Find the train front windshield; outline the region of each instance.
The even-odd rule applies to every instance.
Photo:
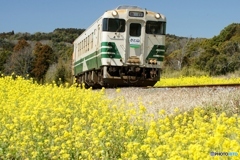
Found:
[[[125,32],[125,20],[123,19],[105,18],[103,20],[103,31],[114,32]]]
[[[146,33],[149,34],[164,35],[166,34],[166,22],[156,21],[147,21],[146,26]]]

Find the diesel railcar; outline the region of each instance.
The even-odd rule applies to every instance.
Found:
[[[161,70],[164,57],[165,49],[166,18],[163,14],[145,9],[135,6],[128,6],[120,6],[115,9],[107,11],[88,28],[74,41],[73,64],[73,74],[78,84],[84,84],[88,87],[103,87],[126,86],[153,86],[160,78]]]

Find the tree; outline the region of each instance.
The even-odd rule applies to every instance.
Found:
[[[0,38],[0,72],[3,73],[4,69],[4,65],[7,61],[8,57],[12,54],[14,46],[15,45],[7,40]]]
[[[187,56],[187,51],[188,43],[190,42],[191,38],[191,37],[187,38],[179,38],[179,41],[178,41],[174,43],[168,43],[166,52],[164,60],[164,66],[169,66],[171,69],[176,70],[181,70],[184,66],[188,66],[190,61],[188,55]],[[171,53],[168,53],[169,52]]]
[[[29,46],[29,43],[24,39],[19,40],[18,42],[14,47],[13,51],[16,52],[17,52],[23,49],[24,48]]]
[[[26,77],[31,73],[32,67],[32,62],[34,58],[34,55],[32,54],[32,50],[30,46],[29,47],[25,47],[20,50],[16,51],[13,52],[13,53],[8,59],[4,66],[5,75],[6,74],[12,74],[13,72],[17,75],[24,76],[22,77]]]
[[[178,55],[178,69],[181,70],[183,66],[183,62],[187,63],[188,60],[186,56],[185,47],[187,47],[188,44],[191,38],[190,36],[185,43],[184,42],[183,47],[181,51],[181,54]]]
[[[29,44],[25,39],[22,39],[18,41],[18,43],[14,46],[13,51],[13,52],[4,65],[4,70],[5,74],[12,74],[13,72],[17,75],[18,75],[25,77],[29,75],[27,74],[30,74],[32,67],[31,65],[34,58],[34,55],[32,54],[32,50],[30,45]]]
[[[227,73],[228,71],[228,65],[227,56],[222,54],[221,55],[215,56],[210,59],[207,63],[206,66],[206,70],[209,71],[210,75],[223,75]]]
[[[0,50],[0,73],[2,73],[3,72],[5,67],[4,66],[7,61],[8,58],[11,54],[11,52],[6,50]]]
[[[54,81],[59,85],[66,82],[70,84],[73,82],[72,70],[72,62],[71,60],[67,60],[67,61],[61,58],[58,61],[58,63],[55,63],[50,66],[46,74],[45,79],[47,83],[50,83]]]
[[[61,59],[59,59],[58,64],[58,66],[56,74],[55,81],[59,83],[57,84],[68,82],[68,83],[72,83],[73,80],[71,68],[72,62],[71,60],[66,61]]]
[[[36,44],[34,50],[35,59],[33,63],[33,69],[31,73],[32,73],[35,78],[36,78],[38,82],[42,82],[43,84],[44,77],[49,67],[52,62],[53,56],[53,51],[51,47],[47,45],[44,45],[39,42],[37,43]]]

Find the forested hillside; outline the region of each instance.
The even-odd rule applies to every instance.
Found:
[[[209,39],[203,39],[187,37],[167,36],[166,43],[167,43],[166,48],[166,54],[164,63],[165,71],[166,72],[180,71],[181,74],[188,75],[192,75],[207,74],[215,76],[218,75],[224,75],[230,73],[236,73],[240,75],[239,69],[240,69],[240,23],[233,23],[223,29],[220,34]]]
[[[72,43],[85,29],[77,29],[71,28],[65,29],[57,28],[53,32],[47,33],[38,32],[33,34],[27,33],[15,33],[12,31],[5,33],[0,33],[0,73],[6,75],[16,74],[25,77],[31,77],[40,83],[43,83],[55,81],[56,83],[67,82],[71,83],[73,79],[71,71],[71,61],[73,49],[73,45]],[[203,38],[181,37],[173,35],[166,35],[166,51],[164,63],[163,74],[172,76],[177,75],[199,75],[206,74],[215,76],[216,75],[224,75],[230,73],[235,73],[240,75],[240,23],[233,23],[223,29],[220,34],[209,39]]]

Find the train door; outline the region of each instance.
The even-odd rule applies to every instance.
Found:
[[[143,30],[144,23],[141,21],[137,21],[130,20],[127,24],[128,28],[127,32],[128,38],[126,48],[126,59],[128,63],[140,63],[142,59],[143,55],[143,50],[142,52],[144,41],[144,28]]]

